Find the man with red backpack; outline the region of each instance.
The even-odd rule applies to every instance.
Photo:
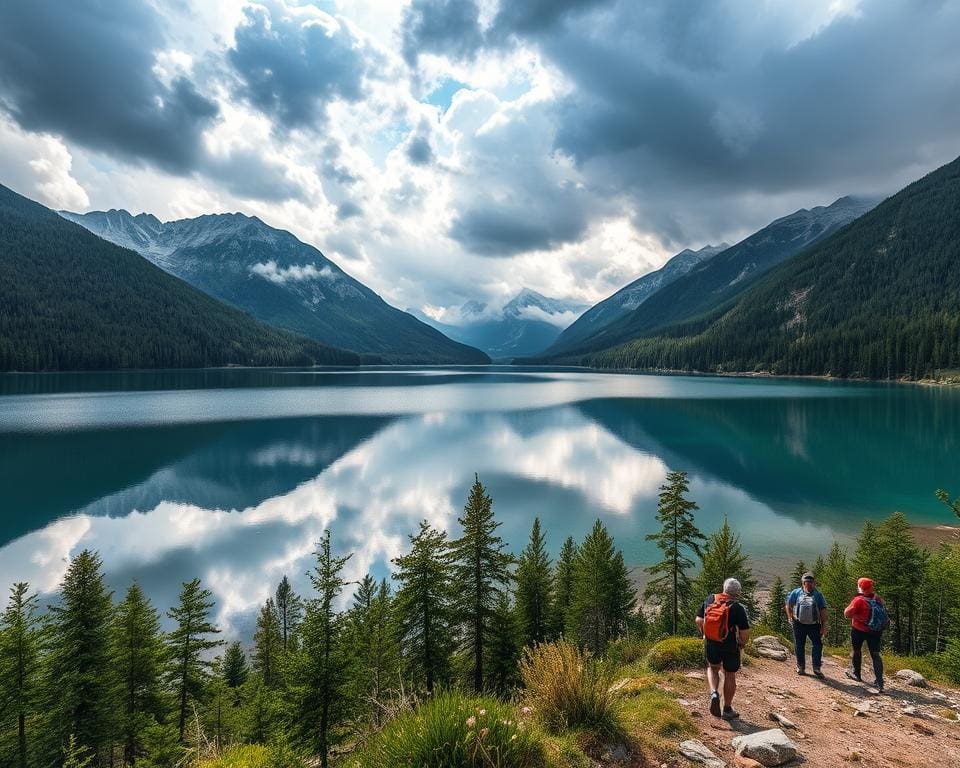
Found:
[[[858,593],[844,612],[844,616],[851,620],[852,670],[847,670],[845,674],[850,679],[861,682],[862,647],[865,641],[871,656],[876,683],[879,693],[883,694],[883,663],[880,651],[882,632],[889,626],[889,617],[883,600],[875,594],[873,580],[865,577],[858,580]]]
[[[704,652],[707,665],[707,677],[710,688],[710,711],[713,716],[732,721],[740,715],[732,708],[732,701],[736,691],[736,675],[741,665],[741,651],[748,641],[750,625],[746,610],[738,601],[741,590],[741,583],[736,578],[728,578],[724,583],[722,593],[707,596],[698,610],[696,624],[704,638]],[[719,691],[721,666],[723,671],[723,706],[722,711]]]

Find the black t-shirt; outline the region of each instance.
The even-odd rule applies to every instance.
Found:
[[[734,601],[729,604],[729,626],[730,630],[723,644],[733,649],[738,647],[736,629],[748,630],[750,627],[748,616],[745,607],[738,602]],[[706,607],[715,601],[715,595],[711,594],[703,601],[696,615],[700,618],[704,617]],[[713,642],[708,639],[707,642]]]

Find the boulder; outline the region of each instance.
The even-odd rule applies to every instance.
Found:
[[[710,768],[725,768],[726,764],[722,759],[717,756],[699,740],[688,740],[683,742],[679,746],[679,750],[682,755],[692,762]]]
[[[797,727],[794,723],[784,716],[776,712],[771,712],[769,715],[769,719],[778,723],[781,727],[789,729],[796,729]]]
[[[735,765],[738,768],[763,768],[762,764],[751,758],[740,755],[735,757]]]
[[[903,669],[895,672],[895,677],[905,682],[909,685],[922,688],[928,688],[929,684],[925,677],[919,673],[909,669]]]
[[[789,656],[789,651],[781,642],[777,637],[769,635],[762,635],[753,639],[753,645],[756,652],[759,656],[780,661],[785,661]]]
[[[780,728],[762,731],[737,737],[732,740],[732,745],[737,755],[747,757],[757,761],[764,766],[778,766],[788,762],[797,756],[800,751],[797,746]]]

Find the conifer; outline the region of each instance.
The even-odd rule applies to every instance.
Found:
[[[452,575],[455,614],[462,627],[462,646],[466,657],[473,689],[477,694],[484,690],[484,662],[491,618],[500,592],[510,581],[511,556],[505,551],[506,545],[496,531],[500,524],[494,518],[492,500],[476,475],[463,514],[458,520],[462,528],[462,537],[451,543]]]
[[[677,634],[680,629],[681,607],[690,602],[691,582],[687,573],[694,565],[691,555],[701,556],[701,545],[706,539],[695,525],[693,512],[699,508],[696,503],[686,498],[689,489],[686,472],[676,471],[668,474],[665,483],[660,489],[657,519],[661,524],[661,531],[647,535],[646,540],[655,542],[663,555],[662,560],[646,569],[653,578],[647,585],[644,597],[656,599],[665,613],[666,623],[671,634]]]
[[[159,616],[138,584],[134,583],[129,588],[123,600],[118,606],[111,631],[110,662],[117,708],[118,734],[122,744],[124,765],[133,766],[144,752],[144,734],[146,729],[163,718],[164,706],[162,683],[164,653]]]
[[[209,615],[214,605],[210,591],[202,587],[199,578],[183,584],[178,605],[169,611],[168,615],[176,625],[166,639],[169,662],[166,676],[167,682],[175,696],[178,737],[181,743],[185,741],[186,726],[191,704],[202,702],[211,674],[212,663],[207,657],[209,652],[222,644],[213,637],[220,631],[210,620]]]
[[[518,559],[515,577],[516,606],[520,627],[522,645],[533,645],[544,642],[548,638],[552,609],[551,601],[552,583],[551,565],[546,549],[539,518],[535,518],[533,524],[528,545]]]
[[[28,743],[27,722],[38,710],[40,647],[40,630],[37,612],[37,595],[29,593],[29,584],[20,581],[12,586],[7,606],[0,620],[0,711],[14,714],[17,722],[17,736],[16,757],[9,760],[10,764],[22,768],[27,768],[30,747]]]
[[[70,562],[60,588],[60,603],[51,607],[47,634],[45,697],[49,723],[46,731],[52,742],[53,754],[63,753],[72,737],[76,754],[90,755],[96,760],[105,755],[109,747],[112,725],[113,704],[110,687],[109,639],[113,606],[110,593],[105,586],[100,556],[89,550],[83,550]]]
[[[254,669],[261,677],[264,686],[271,690],[279,687],[282,681],[281,668],[281,658],[283,651],[283,641],[279,616],[273,598],[268,598],[258,613],[254,637],[254,649],[252,657],[252,665]]]
[[[450,557],[449,546],[445,532],[432,528],[425,519],[420,524],[419,533],[410,536],[411,546],[409,553],[392,560],[395,567],[393,577],[399,584],[396,597],[396,619],[406,675],[429,693],[433,693],[435,684],[446,682],[449,676],[449,656],[454,644],[454,632],[452,624],[452,599],[450,583]]]

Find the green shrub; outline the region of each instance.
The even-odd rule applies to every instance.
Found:
[[[647,656],[646,663],[651,670],[662,671],[705,666],[703,646],[703,641],[699,639],[690,637],[669,637],[655,644]]]
[[[541,645],[527,650],[519,668],[524,686],[523,701],[548,731],[554,734],[573,729],[585,729],[602,734],[616,734],[622,731],[619,715],[620,693],[611,690],[616,670],[615,665],[593,657],[566,641]]]
[[[615,665],[630,665],[644,658],[650,650],[652,643],[631,639],[621,639],[610,643],[604,652],[604,659],[609,662]]]
[[[273,768],[272,756],[270,750],[262,745],[234,745],[226,748],[221,754],[219,758],[202,762],[200,768]]]
[[[542,741],[537,731],[508,705],[493,698],[469,698],[454,692],[446,692],[413,711],[401,714],[374,737],[348,765],[358,768],[397,768],[404,766],[419,768],[539,768],[544,762]]]

